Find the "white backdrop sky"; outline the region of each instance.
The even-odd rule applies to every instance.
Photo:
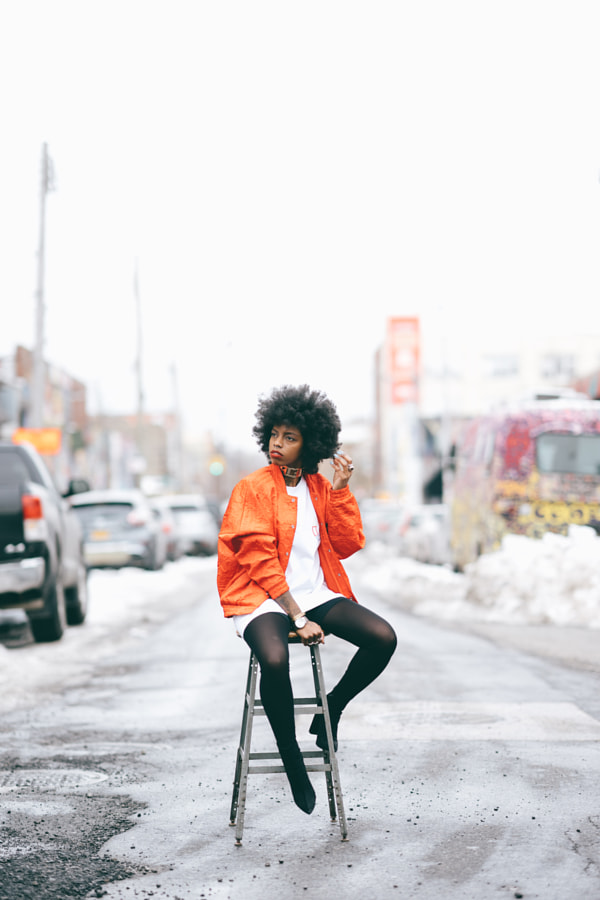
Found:
[[[56,190],[47,199],[46,356],[89,384],[93,402],[116,412],[135,409],[135,314],[133,274],[137,258],[143,313],[146,407],[162,410],[172,404],[170,366],[176,363],[180,396],[189,430],[213,428],[235,442],[250,432],[257,395],[277,384],[307,382],[328,391],[344,419],[369,412],[372,396],[372,361],[389,315],[421,315],[434,354],[442,320],[452,343],[543,328],[557,333],[599,332],[600,246],[600,4],[595,0],[423,0],[387,2],[196,2],[19,0],[0,4],[1,141],[0,146],[0,354],[33,341],[40,150],[46,140],[56,171]]]

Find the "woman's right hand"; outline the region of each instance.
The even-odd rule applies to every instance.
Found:
[[[297,629],[297,633],[304,645],[307,646],[323,643],[324,645],[324,634],[322,628],[316,623],[309,620],[306,625],[299,629]]]

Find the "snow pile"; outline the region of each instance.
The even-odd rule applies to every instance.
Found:
[[[106,569],[92,570],[89,576],[90,605],[86,624],[101,631],[114,630],[116,625],[124,629],[137,629],[151,623],[164,621],[191,602],[189,586],[194,583],[195,591],[191,598],[200,599],[203,591],[213,587],[215,579],[216,557],[185,557],[175,563],[167,563],[162,570],[152,572],[131,567],[115,570]]]
[[[483,556],[466,570],[466,601],[493,611],[496,621],[517,621],[563,625],[583,625],[596,628],[600,627],[600,539],[592,528],[572,526],[568,536],[547,533],[541,540],[533,540],[517,535],[505,536],[499,552]]]
[[[484,621],[511,624],[551,624],[600,628],[600,539],[591,528],[572,526],[567,537],[548,533],[541,541],[514,535],[506,536],[500,550],[483,556],[466,568],[465,574],[452,572],[449,568],[425,565],[410,559],[395,556],[389,547],[373,544],[348,562],[349,574],[363,584],[415,614],[442,619]]]

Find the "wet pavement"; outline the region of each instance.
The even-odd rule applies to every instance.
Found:
[[[69,639],[74,649],[80,641],[83,658],[66,685],[48,683],[39,696],[4,712],[0,729],[0,798],[1,804],[0,899],[17,900],[76,897],[255,900],[272,897],[400,898],[482,900],[489,898],[600,898],[600,815],[598,805],[600,758],[600,675],[538,653],[533,656],[511,641],[416,619],[363,592],[363,599],[394,623],[400,644],[388,671],[349,708],[340,725],[339,763],[350,841],[342,843],[338,826],[329,819],[324,776],[312,775],[318,802],[311,817],[294,807],[283,775],[251,776],[242,847],[236,847],[229,821],[229,807],[247,664],[247,650],[220,615],[211,579],[203,577],[189,583],[189,597],[179,597],[171,616],[157,618],[114,642],[86,646],[84,632]],[[332,683],[351,657],[347,645],[330,638],[322,652],[327,683]],[[297,693],[311,682],[306,650],[293,647],[292,670]],[[255,749],[268,748],[271,738],[265,721],[255,724]],[[298,720],[302,746],[312,746],[305,721]],[[43,653],[44,666],[51,666],[51,654]]]

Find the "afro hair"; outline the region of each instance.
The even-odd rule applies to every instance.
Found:
[[[332,456],[339,446],[338,439],[341,423],[335,406],[324,393],[312,389],[307,385],[295,386],[285,385],[273,390],[269,396],[262,396],[259,400],[259,405],[255,415],[257,422],[253,429],[253,434],[256,438],[260,448],[268,457],[270,436],[274,426],[281,425],[293,426],[299,430],[303,439],[302,459],[304,471],[310,474],[316,473],[322,460]]]

